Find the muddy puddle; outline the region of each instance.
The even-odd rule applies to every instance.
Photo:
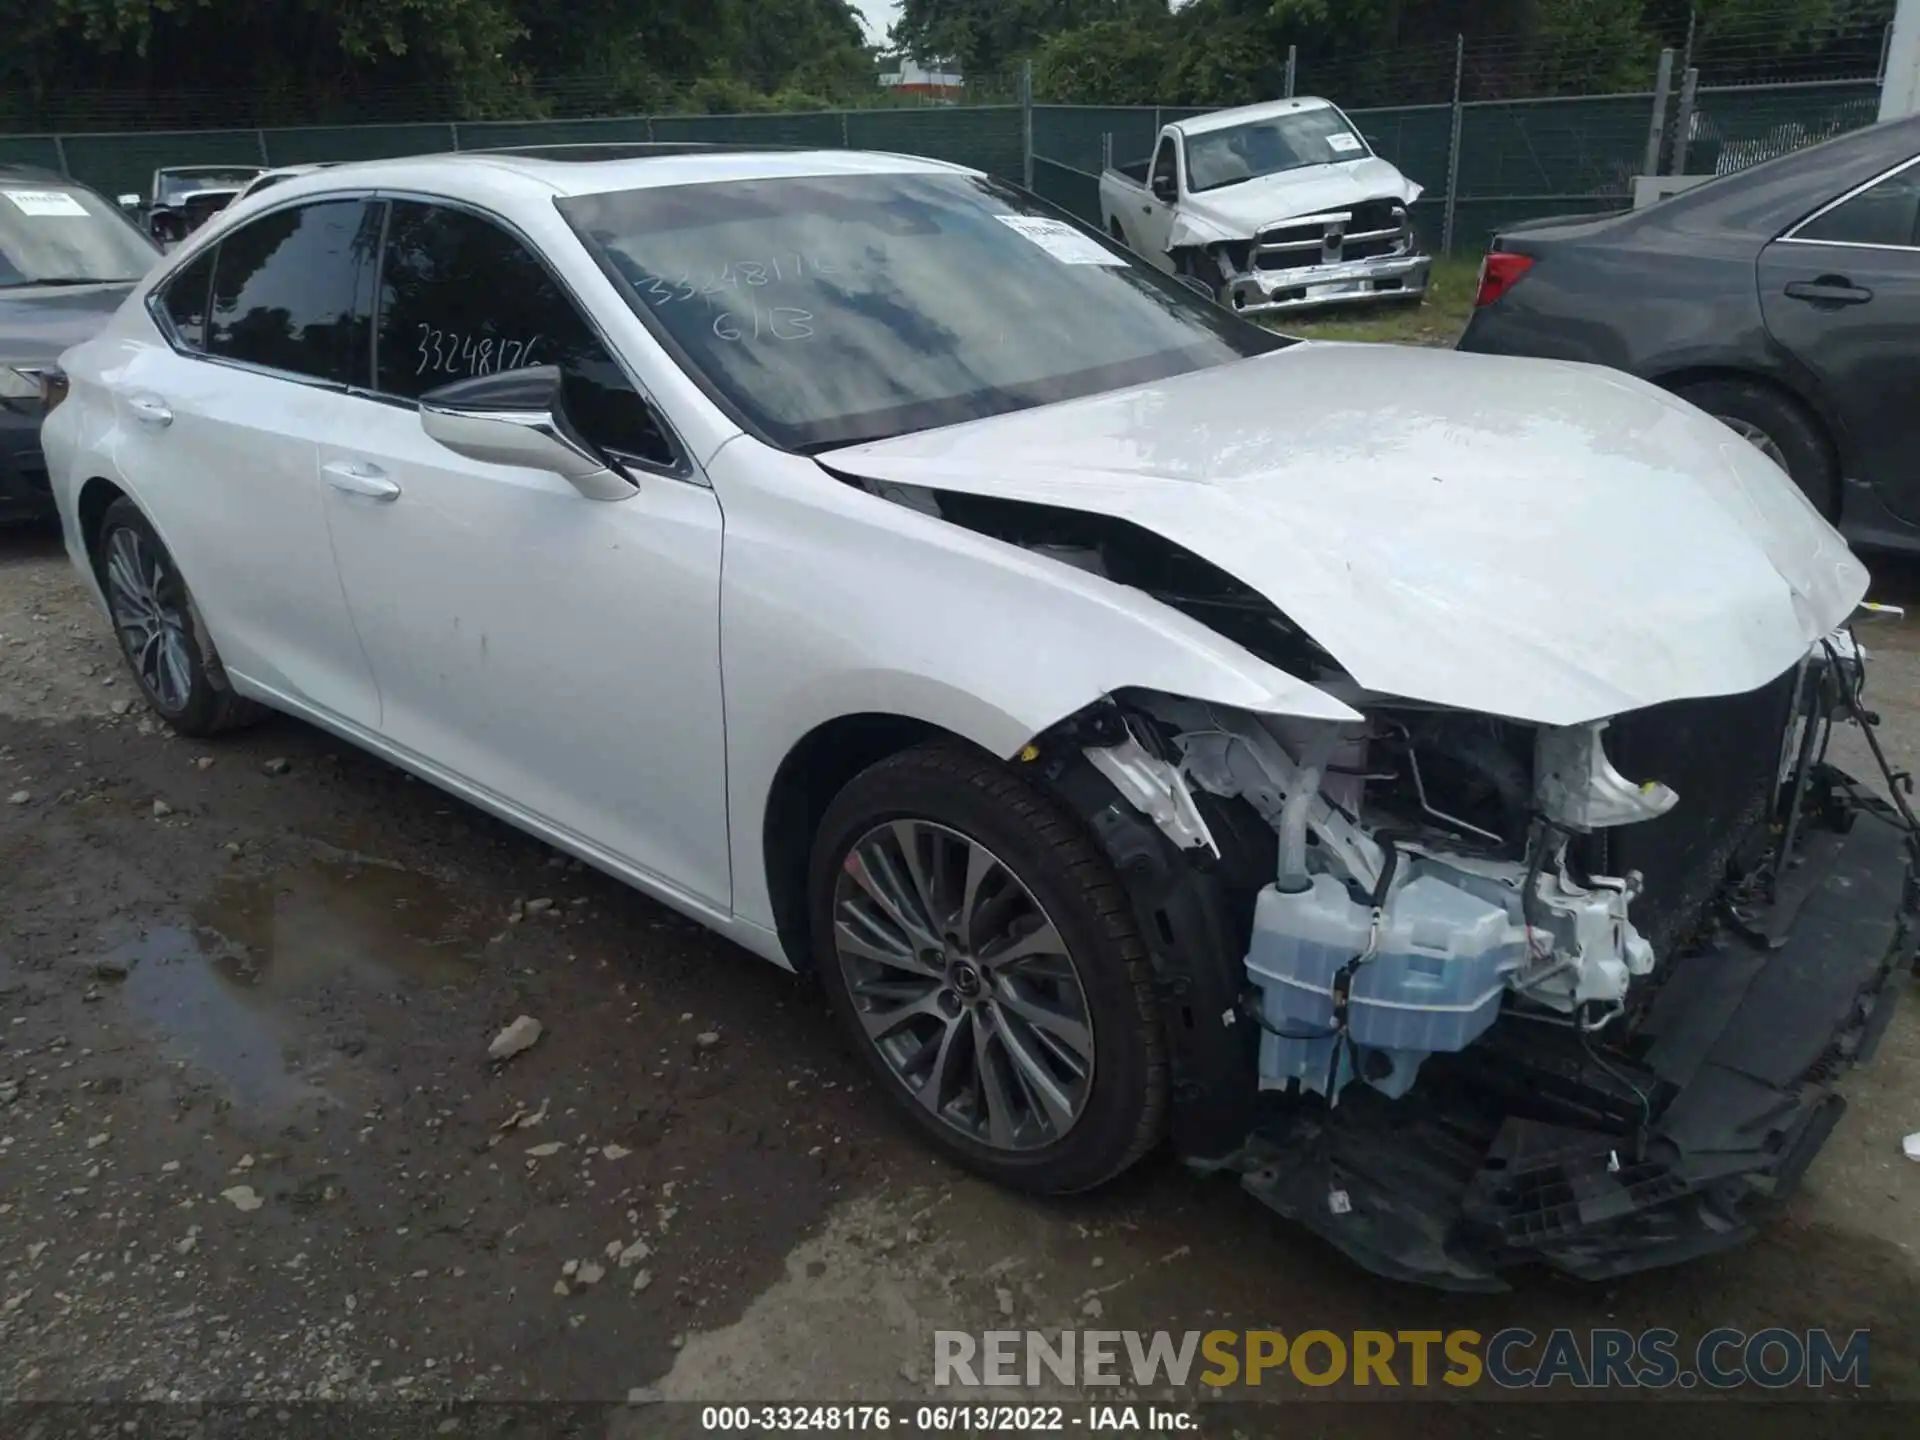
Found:
[[[348,861],[315,861],[265,877],[227,880],[176,922],[151,925],[105,953],[130,968],[122,993],[131,1015],[160,1035],[165,1053],[215,1077],[237,1102],[274,1111],[327,1100],[324,1072],[334,1054],[303,1054],[295,1040],[302,1009],[353,993],[405,991],[470,983],[482,937],[436,883],[418,874],[378,864]]]

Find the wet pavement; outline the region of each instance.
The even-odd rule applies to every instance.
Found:
[[[0,1395],[16,1399],[622,1399],[637,1386],[677,1399],[919,1399],[928,1393],[934,1328],[1441,1329],[1872,1327],[1874,1394],[1920,1400],[1920,1166],[1901,1157],[1900,1136],[1920,1127],[1920,1009],[1905,1007],[1874,1066],[1852,1078],[1852,1108],[1785,1215],[1752,1246],[1701,1263],[1599,1288],[1523,1273],[1507,1296],[1448,1296],[1380,1282],[1270,1217],[1228,1183],[1194,1177],[1159,1155],[1099,1195],[1042,1203],[995,1191],[931,1157],[891,1122],[809,986],[397,770],[290,720],[209,742],[178,740],[145,716],[52,536],[0,532],[0,800],[0,886]],[[1920,622],[1866,631],[1895,762],[1920,764]],[[503,1065],[487,1060],[490,1038],[520,1014],[545,1027],[539,1043]],[[1342,1413],[1340,1434],[1404,1433],[1398,1412]],[[1878,599],[1920,599],[1920,569],[1894,566]]]

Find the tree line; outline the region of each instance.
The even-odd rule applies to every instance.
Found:
[[[1469,99],[1646,90],[1662,47],[1685,48],[1708,65],[1713,84],[1873,72],[1895,0],[1184,0],[904,0],[894,38],[914,54],[951,58],[968,74],[989,73],[1031,58],[1039,97],[1061,103],[1233,105],[1280,95],[1290,47],[1297,57],[1302,86],[1356,106],[1440,99],[1452,92],[1456,37],[1464,38]]]
[[[122,106],[100,128],[412,119],[431,120],[709,111],[808,110],[879,102],[884,58],[870,43],[849,0],[287,0],[0,0],[0,127],[81,128],[109,95]],[[1355,106],[1443,98],[1451,90],[1454,36],[1466,36],[1470,98],[1644,89],[1660,47],[1688,45],[1711,61],[1713,83],[1837,74],[1834,65],[1871,68],[1895,0],[904,0],[887,50],[965,73],[971,99],[1006,98],[1024,64],[1031,61],[1038,99],[1071,103],[1220,105],[1280,94],[1289,46],[1299,55],[1301,86]]]

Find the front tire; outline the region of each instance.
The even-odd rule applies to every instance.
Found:
[[[886,758],[851,781],[827,808],[813,850],[810,891],[814,955],[831,1006],[893,1104],[925,1138],[958,1162],[1005,1185],[1039,1193],[1070,1193],[1100,1185],[1135,1163],[1161,1137],[1167,1106],[1167,1065],[1147,960],[1125,893],[1081,825],[1057,804],[990,757],[936,742]]]
[[[113,501],[103,516],[96,544],[96,565],[118,641],[146,701],[174,731],[201,738],[257,721],[265,712],[231,690],[178,567],[144,515],[125,497]]]

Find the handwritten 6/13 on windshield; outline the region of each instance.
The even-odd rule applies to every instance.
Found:
[[[712,328],[716,337],[724,341],[762,340],[789,341],[812,338],[814,315],[807,310],[783,306],[764,309],[755,304],[744,311],[724,311],[716,316]]]

